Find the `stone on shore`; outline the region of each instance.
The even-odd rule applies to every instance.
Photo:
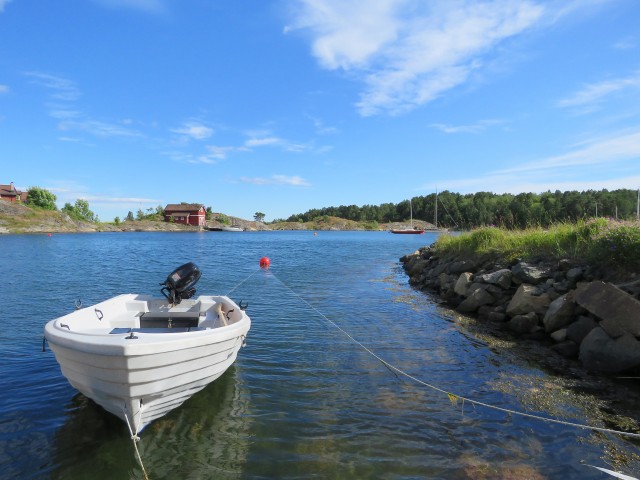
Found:
[[[490,293],[483,289],[476,289],[466,298],[458,305],[457,309],[459,312],[466,313],[474,312],[484,305],[492,304],[495,300],[495,299]]]
[[[565,295],[559,297],[552,302],[551,302],[543,319],[543,324],[547,333],[550,333],[560,329],[568,325],[574,321],[575,307],[572,295],[565,294]]]
[[[589,369],[603,372],[614,373],[640,366],[640,342],[632,335],[626,334],[616,339],[610,338],[602,328],[596,327],[586,336],[580,346],[579,359],[584,366]]]
[[[611,284],[598,281],[580,285],[576,291],[575,298],[576,303],[600,319],[616,325],[625,331],[636,337],[640,337],[640,302],[622,290]]]
[[[517,315],[523,315],[532,312],[543,315],[545,313],[551,302],[548,294],[543,292],[535,286],[528,284],[522,284],[517,290],[515,294],[509,303],[506,312],[509,316],[513,317]]]

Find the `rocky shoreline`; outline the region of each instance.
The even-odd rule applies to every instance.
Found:
[[[553,263],[516,261],[506,265],[492,258],[460,258],[452,256],[439,256],[430,245],[400,259],[412,285],[421,290],[437,294],[441,301],[461,313],[477,317],[479,321],[491,323],[519,338],[540,341],[561,356],[579,361],[586,369],[608,374],[631,373],[640,373],[640,279],[633,277],[615,285],[587,265],[579,265],[569,259]]]

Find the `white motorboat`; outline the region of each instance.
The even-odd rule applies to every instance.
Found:
[[[124,420],[134,432],[138,433],[151,422],[179,406],[194,394],[222,375],[234,362],[240,349],[244,344],[251,322],[244,310],[245,306],[239,305],[226,296],[199,296],[194,298],[195,284],[200,278],[200,271],[194,263],[188,263],[177,269],[168,276],[161,291],[165,298],[134,294],[123,294],[50,321],[45,327],[45,337],[59,364],[62,372],[72,386],[108,411]]]
[[[228,226],[222,225],[224,226],[208,227],[209,232],[210,231],[214,231],[231,232],[243,232],[244,230],[243,228],[238,225],[234,225]]]

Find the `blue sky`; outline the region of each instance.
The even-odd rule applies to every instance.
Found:
[[[41,186],[57,194],[59,206],[84,198],[103,221],[167,203],[195,202],[232,216],[250,219],[259,211],[269,220],[328,206],[392,203],[437,191],[510,193],[640,187],[640,3],[636,0],[439,0],[243,0],[0,0],[0,183],[14,182],[19,187]]]

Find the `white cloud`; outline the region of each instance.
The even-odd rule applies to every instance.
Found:
[[[139,204],[156,205],[162,202],[161,200],[149,198],[127,197],[115,197],[95,195],[85,195],[80,197],[89,202],[93,202],[97,204]]]
[[[245,146],[250,148],[252,147],[269,146],[281,144],[282,140],[276,137],[265,137],[261,138],[251,138],[245,142]]]
[[[125,128],[119,125],[93,120],[82,120],[78,121],[64,121],[59,124],[58,128],[63,131],[70,131],[77,130],[86,132],[98,137],[138,137],[142,136],[140,133],[134,130]]]
[[[25,76],[30,78],[32,83],[45,87],[51,91],[51,98],[56,101],[69,102],[77,100],[81,95],[76,83],[63,77],[41,72],[25,72]]]
[[[164,0],[93,0],[97,3],[110,8],[122,8],[141,11],[147,13],[164,13],[166,10],[166,5]]]
[[[187,122],[181,127],[170,130],[173,132],[195,140],[203,140],[211,137],[213,133],[213,129],[202,124],[198,122]]]
[[[227,147],[211,145],[206,147],[209,152],[209,157],[215,159],[226,159],[228,154],[236,150],[236,147],[226,146]]]
[[[431,124],[430,126],[444,133],[450,134],[465,133],[479,133],[484,131],[488,129],[489,127],[497,125],[504,124],[504,121],[498,120],[482,120],[474,124],[466,125],[452,125],[436,123],[437,124]]]
[[[497,194],[506,193],[516,194],[528,192],[535,193],[540,193],[548,191],[571,191],[631,189],[636,190],[640,184],[640,176],[614,176],[613,178],[584,180],[579,178],[556,178],[544,177],[524,178],[520,176],[506,176],[490,176],[472,179],[453,180],[444,182],[445,189],[462,193],[469,193],[481,191],[489,191]],[[426,191],[431,191],[432,185],[423,187]]]
[[[454,179],[444,181],[447,189],[459,189],[464,192],[479,191],[490,191],[499,193],[541,192],[549,190],[570,190],[636,188],[640,187],[640,177],[637,166],[640,159],[640,130],[633,132],[625,132],[577,145],[570,152],[545,158],[515,166],[511,168],[494,171],[482,176]]]
[[[613,48],[617,50],[627,50],[634,49],[636,46],[636,39],[632,37],[627,37],[620,40],[613,45]]]
[[[241,177],[240,182],[244,183],[248,183],[258,185],[282,185],[306,187],[310,186],[311,184],[302,178],[298,176],[273,175],[269,178],[259,177]]]
[[[336,127],[326,126],[322,120],[318,118],[311,117],[309,116],[314,125],[317,134],[322,135],[329,135],[338,133],[340,131]]]
[[[550,157],[527,163],[511,168],[502,170],[496,173],[520,173],[544,170],[598,165],[612,166],[624,162],[633,161],[637,163],[640,159],[640,131],[629,133],[622,133],[604,139],[600,139],[585,143],[578,148],[568,153]]]
[[[569,97],[561,100],[557,103],[561,107],[577,107],[592,106],[604,100],[605,98],[627,89],[640,89],[640,72],[628,77],[608,80],[597,83],[586,85],[580,90]]]
[[[0,0],[0,13],[2,13],[5,7],[11,0]]]
[[[447,91],[466,82],[473,71],[482,67],[484,56],[497,45],[512,37],[519,35],[540,23],[545,16],[545,8],[532,0],[489,0],[485,1],[451,0],[444,2],[425,2],[421,0],[382,1],[301,0],[301,8],[296,14],[295,23],[286,30],[299,29],[312,33],[312,52],[322,66],[329,69],[343,69],[365,84],[357,107],[363,116],[386,112],[394,114],[406,111],[431,101]]]

